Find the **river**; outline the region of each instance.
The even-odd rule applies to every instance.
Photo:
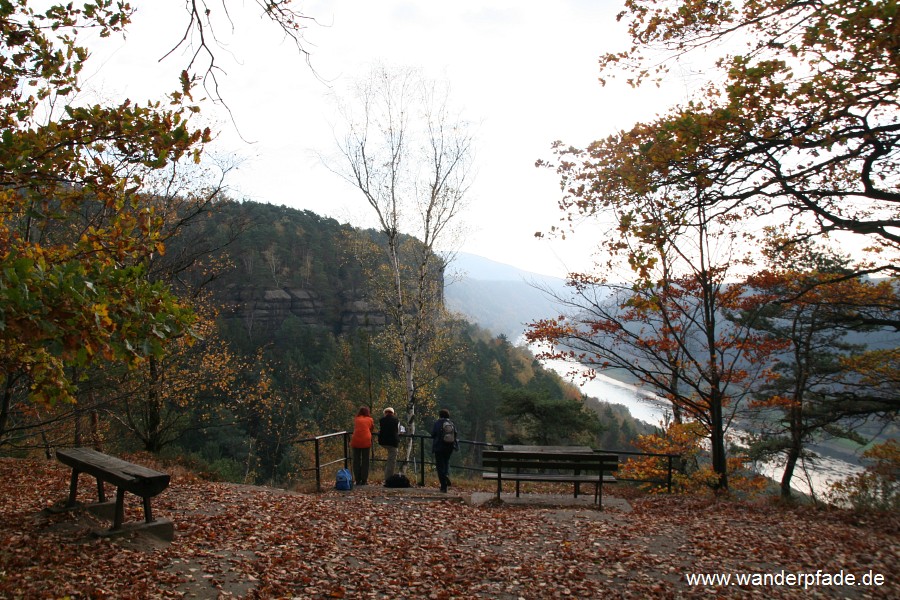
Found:
[[[667,401],[636,387],[599,374],[589,381],[579,375],[571,376],[572,372],[584,373],[586,368],[559,360],[553,361],[541,361],[544,365],[580,387],[586,395],[614,404],[620,404],[626,406],[633,417],[655,426],[660,426],[663,422],[668,405]],[[792,486],[801,493],[810,494],[810,481],[813,491],[817,496],[828,490],[830,484],[863,470],[860,466],[844,461],[823,456],[815,464],[797,465],[792,480]],[[777,461],[756,464],[756,470],[780,483],[784,466]],[[735,436],[741,432],[732,432]]]

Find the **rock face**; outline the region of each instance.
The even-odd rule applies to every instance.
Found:
[[[358,299],[352,299],[343,303],[340,317],[341,327],[342,330],[352,330],[360,328],[371,329],[383,328],[388,321],[383,313],[374,310],[366,300]]]
[[[338,333],[361,328],[380,328],[386,324],[385,315],[374,310],[366,300],[354,294],[343,293],[341,298],[333,303],[322,298],[315,290],[299,288],[262,288],[232,284],[217,292],[217,299],[222,307],[221,317],[228,320],[238,319],[254,329],[277,330],[286,319],[293,317],[305,325],[326,327]]]

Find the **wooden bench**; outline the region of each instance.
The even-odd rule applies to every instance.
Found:
[[[607,473],[617,471],[619,459],[617,455],[597,453],[589,449],[578,449],[574,451],[567,451],[560,447],[547,448],[533,447],[527,450],[487,450],[482,453],[482,467],[494,469],[494,472],[483,472],[483,479],[497,481],[497,498],[500,499],[503,480],[516,481],[516,498],[520,497],[520,481],[574,483],[574,497],[578,497],[582,483],[595,485],[595,502],[598,506],[602,504],[602,485],[616,482],[615,478]]]
[[[57,460],[72,468],[69,496],[65,507],[70,508],[77,505],[76,498],[78,477],[82,472],[96,477],[99,503],[105,503],[104,482],[114,485],[117,489],[112,531],[121,529],[124,521],[124,495],[126,491],[142,498],[146,524],[154,522],[149,499],[159,494],[169,485],[170,475],[163,473],[110,456],[88,448],[75,448],[56,451]]]

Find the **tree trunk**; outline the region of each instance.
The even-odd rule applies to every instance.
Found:
[[[785,468],[781,481],[780,488],[780,493],[782,499],[789,500],[792,496],[791,482],[794,470],[800,455],[799,449],[796,447],[791,447],[788,452]]]
[[[0,399],[0,444],[1,446],[7,430],[9,419],[10,409],[12,402],[13,388],[18,377],[16,375],[6,372],[5,383],[2,395],[2,399]]]
[[[157,361],[153,356],[149,360],[149,386],[145,412],[146,417],[145,422],[146,431],[145,444],[145,450],[152,453],[158,452],[161,448],[161,438],[162,410],[161,401],[157,390],[158,368]]]
[[[100,421],[99,412],[95,409],[90,410],[90,433],[91,447],[99,451],[103,451],[102,444],[102,439],[100,431]]]
[[[74,427],[73,442],[76,447],[80,447],[84,446],[83,439],[83,416],[80,411],[76,411],[74,415]]]
[[[11,392],[8,384],[4,389],[3,392],[2,400],[0,400],[0,445],[5,436],[9,413],[9,409],[11,402]]]
[[[798,403],[791,407],[789,415],[790,421],[791,446],[789,448],[784,472],[781,481],[781,497],[787,500],[791,498],[792,494],[791,482],[795,468],[801,454],[803,445],[802,434],[803,415],[802,404]]]
[[[727,491],[728,487],[727,462],[726,455],[722,403],[721,398],[713,397],[710,402],[711,436],[710,436],[712,456],[712,464],[714,472],[718,475],[718,480],[714,487],[717,491]]]

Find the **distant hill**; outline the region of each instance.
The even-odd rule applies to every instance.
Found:
[[[542,318],[557,316],[561,309],[552,297],[553,293],[563,297],[566,293],[565,279],[532,273],[473,254],[458,253],[445,274],[445,299],[448,309],[461,314],[497,335],[504,334],[512,343],[517,343],[525,331],[527,323]]]

